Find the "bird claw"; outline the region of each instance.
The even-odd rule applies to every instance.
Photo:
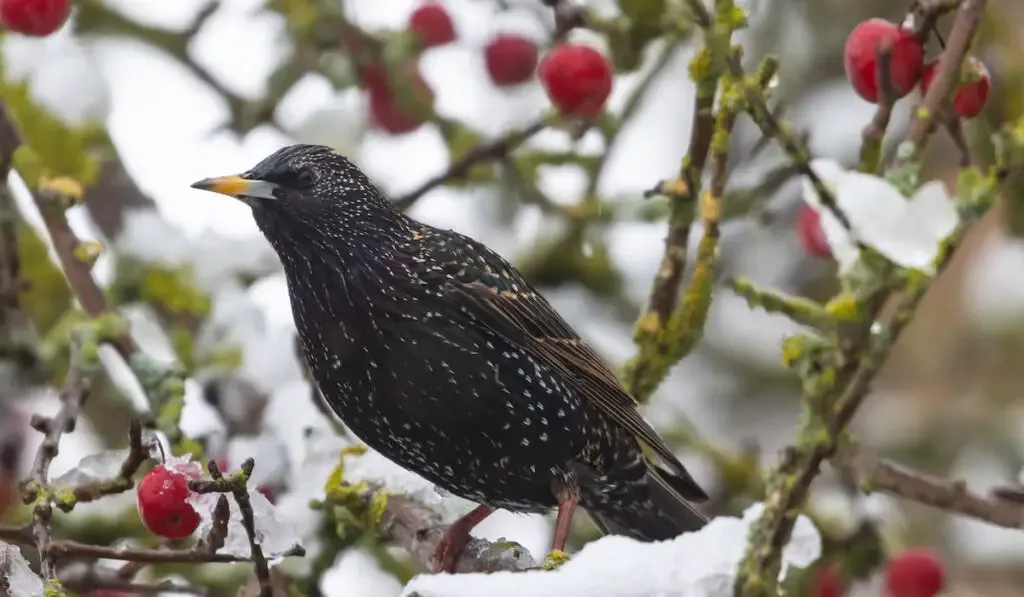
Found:
[[[456,565],[460,555],[470,538],[469,532],[462,530],[456,525],[452,525],[445,530],[434,551],[432,561],[433,573],[455,573]]]

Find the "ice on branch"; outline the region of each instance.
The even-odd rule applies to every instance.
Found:
[[[921,186],[912,197],[906,198],[891,184],[883,178],[855,171],[847,171],[835,161],[828,159],[814,159],[810,166],[835,197],[837,205],[850,221],[855,237],[901,266],[932,272],[940,244],[955,228],[959,220],[956,208],[943,183],[939,181],[930,181]],[[810,180],[803,178],[803,200],[819,212],[821,225],[841,272],[846,274],[859,258],[859,252],[850,235],[836,216],[823,205]]]
[[[52,481],[55,486],[73,486],[96,482],[118,476],[122,465],[130,453],[129,448],[106,450],[83,457],[78,464]]]
[[[268,559],[272,560],[290,552],[300,541],[296,531],[268,500],[265,496],[253,488],[249,493],[250,502],[253,510],[257,542]],[[249,557],[251,552],[248,537],[242,522],[242,515],[236,501],[229,497],[230,515],[228,525],[228,533],[223,546],[216,552],[241,557]],[[190,502],[199,514],[202,520],[197,530],[197,536],[203,537],[208,535],[214,523],[214,511],[219,498],[223,494],[215,493],[197,494],[190,496]]]
[[[413,579],[403,591],[403,597],[475,597],[483,594],[492,597],[571,597],[576,595],[590,597],[717,597],[731,595],[735,575],[746,548],[751,526],[763,512],[763,504],[755,504],[745,511],[742,518],[718,516],[699,532],[685,534],[671,541],[645,543],[619,536],[608,536],[589,544],[557,571],[503,572],[486,574],[422,575]],[[783,553],[782,578],[789,566],[804,567],[818,559],[821,551],[820,537],[811,521],[802,515],[797,521],[790,541]]]
[[[6,581],[8,594],[20,597],[42,597],[44,593],[44,586],[40,577],[35,574],[17,546],[11,545],[0,541],[0,574]]]

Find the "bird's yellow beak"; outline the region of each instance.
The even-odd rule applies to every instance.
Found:
[[[275,184],[267,181],[246,179],[236,175],[224,176],[204,179],[191,184],[192,188],[214,192],[243,200],[251,198],[276,200],[278,198],[275,192],[279,187]]]

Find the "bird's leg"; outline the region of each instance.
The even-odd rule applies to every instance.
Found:
[[[480,505],[455,521],[447,528],[436,546],[433,556],[433,573],[446,572],[454,573],[458,557],[470,538],[472,529],[492,513],[494,509],[488,506]]]
[[[566,489],[557,493],[558,507],[554,536],[552,546],[552,551],[564,551],[574,513],[579,501],[579,492]]]

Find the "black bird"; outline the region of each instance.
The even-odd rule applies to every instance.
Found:
[[[324,146],[294,145],[280,149],[243,174],[202,180],[191,186],[235,197],[250,205],[256,223],[279,256],[285,270],[294,318],[305,358],[320,389],[334,411],[359,438],[386,457],[452,493],[481,504],[450,527],[434,554],[434,571],[452,571],[472,528],[498,508],[519,512],[558,511],[553,549],[563,550],[575,506],[583,506],[603,531],[650,541],[667,539],[702,527],[708,520],[690,504],[708,497],[649,424],[615,374],[511,264],[484,245],[461,234],[419,223],[392,206],[383,193],[349,160]],[[649,447],[656,461],[646,457],[643,446]]]

